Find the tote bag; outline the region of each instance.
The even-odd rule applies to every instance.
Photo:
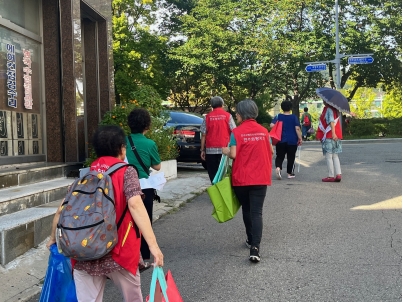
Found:
[[[223,177],[225,178],[207,189],[210,199],[214,207],[212,214],[213,218],[220,223],[225,222],[234,218],[241,205],[240,204],[236,196],[232,187],[231,180],[230,176]]]
[[[272,145],[275,145],[281,141],[282,134],[282,130],[283,122],[278,120],[277,121],[274,126],[269,133],[272,140]]]
[[[184,302],[177,287],[170,270],[168,272],[164,278],[164,273],[162,267],[155,267],[153,271],[152,278],[150,286],[150,294],[146,298],[146,302]]]
[[[225,222],[234,218],[236,214],[240,207],[240,204],[236,196],[232,187],[230,174],[227,173],[229,164],[229,159],[226,155],[222,155],[222,156],[219,168],[215,177],[213,180],[213,185],[207,189],[210,199],[214,207],[212,214],[213,218],[220,223]]]

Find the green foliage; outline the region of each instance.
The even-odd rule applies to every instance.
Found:
[[[130,134],[131,132],[129,127],[127,123],[127,118],[131,111],[136,108],[140,108],[135,100],[134,100],[130,102],[123,102],[122,104],[118,104],[110,111],[106,113],[101,121],[100,125],[116,125],[121,127],[124,131],[126,135]]]
[[[373,88],[358,88],[353,98],[350,103],[350,108],[351,112],[353,112],[355,117],[359,119],[367,119],[372,117],[371,108],[372,110],[372,105],[376,97],[376,93],[375,93]],[[350,86],[355,86],[355,81],[349,81]],[[347,94],[347,92],[342,89],[343,94]]]
[[[402,52],[401,48],[402,42],[402,8],[400,0],[375,1],[371,0],[366,0],[362,1],[349,1],[342,4],[339,24],[340,24],[340,45],[344,48],[340,51],[353,54],[366,53],[374,53],[374,62],[371,64],[348,65],[347,59],[342,59],[342,88],[348,79],[354,80],[355,84],[349,91],[349,99],[353,98],[356,88],[361,87],[377,87],[379,83],[388,86],[390,83],[397,82],[401,84],[402,67],[401,58]]]
[[[346,133],[356,136],[360,136],[375,135],[375,128],[373,123],[368,119],[360,119],[362,120],[357,119],[353,119],[348,125],[346,131]]]
[[[147,85],[143,85],[131,93],[130,92],[130,96],[131,100],[135,100],[134,102],[140,107],[145,108],[149,111],[151,115],[158,116],[160,113],[162,109],[162,100],[160,96],[156,90],[151,86]]]
[[[258,116],[255,120],[260,124],[264,125],[265,124],[270,125],[270,124],[272,120],[272,116],[268,113],[274,106],[274,101],[270,100],[270,96],[267,94],[261,94],[254,100],[258,108]]]
[[[152,128],[146,133],[146,137],[150,138],[156,143],[160,157],[162,161],[167,160],[175,159],[179,156],[179,151],[176,142],[176,138],[173,134],[172,128],[165,128],[163,127],[167,120],[166,118],[162,117],[153,117],[152,124]]]
[[[401,118],[402,116],[402,87],[401,85],[397,85],[391,89],[385,96],[383,102],[382,111],[382,115],[387,118]]]
[[[152,119],[151,128],[145,135],[147,137],[155,141],[161,160],[163,161],[177,158],[179,154],[176,143],[176,138],[174,137],[172,129],[163,127],[168,118],[162,114],[160,103],[155,101],[159,97],[154,90],[147,87],[132,95],[139,97],[137,99],[117,105],[110,111],[105,114],[100,124],[101,125],[116,125],[121,127],[124,131],[126,135],[130,135],[131,131],[127,123],[128,116],[133,109],[138,108],[145,108],[154,114],[150,115]],[[89,156],[84,165],[89,166],[96,157],[94,150],[90,148],[89,151]],[[148,103],[150,107],[147,106]]]
[[[395,136],[402,137],[402,120],[399,118],[391,119],[393,118],[374,118],[372,119],[352,119],[348,124],[345,131],[346,135],[345,136],[348,140],[348,136],[361,137],[371,136],[375,137],[384,136]]]
[[[139,86],[146,85],[151,85],[162,95],[167,95],[168,88],[166,79],[164,75],[163,61],[165,57],[167,38],[158,35],[151,32],[150,27],[155,21],[155,13],[157,6],[155,0],[112,0],[112,16],[113,50],[115,74],[115,89],[116,99],[118,103],[132,99],[132,92],[138,89]]]
[[[167,96],[177,107],[191,111],[208,108],[208,99],[214,95],[222,95],[230,109],[240,100],[246,98],[256,99],[262,94],[270,94],[270,100],[283,99],[285,95],[292,96],[293,112],[297,112],[299,102],[315,96],[315,88],[333,85],[335,66],[329,62],[327,72],[305,73],[305,62],[332,60],[335,55],[335,0],[314,1],[262,0],[239,1],[227,0],[168,0],[164,1],[148,0],[113,0],[113,45],[115,68],[116,102],[132,100],[132,94],[139,86],[150,85],[163,97]],[[340,52],[345,54],[374,53],[374,64],[349,65],[346,57],[341,60],[342,87],[347,86],[347,80],[352,79],[354,84],[349,86],[346,95],[352,100],[359,87],[376,87],[379,83],[386,87],[393,83],[401,84],[401,64],[402,24],[401,1],[395,0],[376,1],[363,0],[359,1],[339,1],[339,22]],[[149,29],[155,20],[157,6],[164,7],[159,12],[158,34]],[[392,107],[386,115],[395,111]]]

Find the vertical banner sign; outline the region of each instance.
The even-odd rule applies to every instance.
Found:
[[[23,83],[24,89],[24,95],[25,93],[24,100],[24,107],[27,109],[32,109],[33,105],[32,92],[32,87],[31,76],[32,72],[31,65],[32,61],[31,60],[31,54],[30,50],[27,50],[23,49],[23,61],[24,65],[23,70],[24,76],[23,74],[24,85]]]
[[[16,63],[15,50],[15,46],[7,43],[6,47],[7,49],[7,88],[8,102],[8,106],[15,108],[17,108],[17,102],[16,81]]]

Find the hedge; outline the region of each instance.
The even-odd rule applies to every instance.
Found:
[[[402,136],[402,118],[373,118],[371,119],[352,119],[347,125],[344,130],[346,135],[359,136],[372,136],[370,135],[379,136]]]

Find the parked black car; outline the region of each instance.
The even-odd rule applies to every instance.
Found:
[[[169,115],[170,117],[168,121],[165,125],[167,127],[172,127],[174,133],[177,138],[177,143],[179,150],[179,155],[177,159],[178,162],[194,162],[201,163],[205,169],[206,167],[205,162],[201,160],[200,156],[201,142],[201,137],[200,128],[203,121],[202,117],[195,114],[185,112],[177,111],[169,111]]]

